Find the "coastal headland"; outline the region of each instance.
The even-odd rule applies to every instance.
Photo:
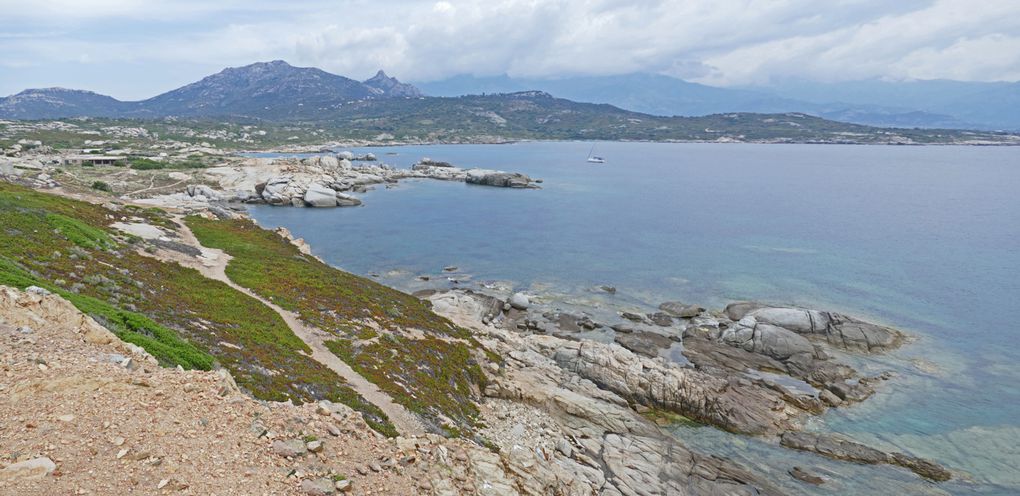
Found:
[[[660,301],[656,313],[617,312],[614,319],[557,309],[526,293],[454,289],[407,294],[327,265],[286,230],[263,230],[246,215],[244,204],[346,208],[362,205],[358,193],[409,179],[462,181],[488,187],[538,188],[542,180],[513,172],[472,169],[423,158],[408,170],[383,165],[377,158],[340,152],[301,158],[224,157],[213,167],[144,170],[102,165],[67,167],[57,156],[35,155],[17,160],[0,183],[3,338],[10,352],[3,386],[20,400],[3,404],[3,418],[27,419],[0,435],[20,455],[0,476],[0,487],[23,493],[84,490],[93,493],[135,486],[154,491],[172,487],[210,493],[228,486],[323,495],[347,491],[442,494],[781,494],[774,474],[764,474],[690,448],[662,428],[676,422],[692,422],[850,463],[893,465],[936,483],[954,476],[935,462],[810,429],[810,420],[827,410],[867,401],[893,374],[861,372],[841,357],[876,357],[910,341],[904,332],[833,311],[742,301],[711,310],[693,302]],[[799,484],[826,484],[826,476],[792,465],[785,476]],[[201,459],[226,475],[213,481],[186,464]],[[610,339],[583,339],[592,330]],[[37,435],[44,430],[63,440]]]

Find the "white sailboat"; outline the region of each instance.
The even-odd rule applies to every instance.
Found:
[[[587,158],[587,162],[592,163],[598,163],[600,164],[605,162],[604,158],[597,156],[593,154],[595,146],[594,144],[591,149]]]

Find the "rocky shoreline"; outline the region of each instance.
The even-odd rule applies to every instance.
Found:
[[[904,342],[906,335],[895,329],[873,324],[838,313],[737,301],[722,310],[710,311],[696,305],[668,302],[661,305],[664,311],[645,315],[622,311],[618,324],[598,322],[588,315],[574,314],[533,305],[520,293],[502,298],[465,289],[419,291],[441,315],[465,315],[489,328],[505,329],[519,336],[530,350],[578,377],[620,397],[636,411],[663,410],[735,433],[760,436],[791,448],[810,451],[829,458],[872,464],[884,463],[902,466],[932,481],[945,481],[952,475],[933,462],[899,454],[889,454],[826,434],[801,432],[807,420],[831,408],[839,408],[867,400],[884,381],[894,377],[888,372],[869,377],[833,357],[833,350],[864,355],[892,350]],[[577,337],[581,332],[600,330],[614,333],[613,343],[604,343]],[[678,346],[689,363],[683,364],[665,357]],[[814,442],[793,442],[810,437]],[[859,457],[852,452],[867,452]],[[493,392],[500,397],[509,393]]]
[[[503,360],[486,364],[487,385],[481,392],[486,437],[496,443],[495,451],[472,443],[456,444],[464,458],[443,461],[444,470],[424,470],[418,489],[427,494],[463,494],[467,488],[491,487],[494,494],[782,494],[775,482],[721,458],[692,451],[649,418],[683,418],[741,435],[757,436],[773,444],[855,463],[897,465],[931,481],[947,481],[953,474],[931,461],[873,449],[855,441],[804,430],[808,420],[826,411],[867,400],[891,374],[865,375],[835,356],[844,352],[864,357],[898,348],[907,338],[901,331],[834,312],[738,301],[716,311],[684,302],[663,302],[658,311],[647,313],[620,310],[617,319],[541,305],[523,293],[445,289],[417,293],[437,313],[474,332],[489,351]],[[181,192],[145,196],[133,202],[182,212],[230,218],[247,216],[239,203],[305,207],[337,207],[361,205],[355,194],[382,184],[388,187],[402,179],[436,179],[507,188],[535,188],[539,182],[524,175],[483,169],[466,169],[424,158],[409,169],[397,169],[363,157],[325,155],[308,158],[250,159],[185,175]],[[824,484],[826,480],[801,467],[789,467],[790,477],[808,484]],[[60,185],[48,177],[19,177],[35,188],[53,189]],[[586,339],[587,332],[612,337],[608,342]],[[409,443],[445,445],[433,438]],[[451,482],[450,467],[460,476]]]
[[[404,179],[429,179],[464,182],[468,184],[519,189],[536,189],[541,182],[522,174],[479,168],[466,169],[424,158],[407,170],[376,162],[374,154],[355,158],[350,152],[337,154],[320,155],[308,158],[245,159],[238,165],[210,168],[203,171],[205,180],[212,183],[217,189],[204,185],[190,185],[185,191],[141,200],[148,203],[166,206],[201,203],[224,204],[266,204],[274,206],[313,207],[345,207],[362,205],[362,201],[354,195],[380,185],[389,187]],[[356,167],[348,157],[361,160],[361,164]]]

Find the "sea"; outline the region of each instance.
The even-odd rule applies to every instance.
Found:
[[[678,426],[671,429],[688,447],[737,460],[792,494],[1020,494],[1020,148],[1013,147],[599,142],[523,142],[514,144],[405,146],[350,149],[356,153],[374,153],[381,162],[404,168],[425,157],[458,165],[521,172],[542,180],[541,189],[515,190],[432,180],[407,180],[361,194],[362,208],[316,209],[252,206],[251,215],[264,227],[284,226],[309,243],[314,253],[333,265],[407,291],[433,287],[458,287],[531,293],[542,305],[578,309],[604,317],[622,309],[650,311],[663,301],[681,301],[718,309],[737,299],[792,304],[850,314],[899,328],[912,337],[903,348],[883,355],[845,357],[867,373],[895,373],[868,402],[831,411],[809,422],[809,430],[841,433],[879,448],[930,458],[952,469],[955,479],[934,485],[900,468],[861,466],[783,449],[770,441],[729,434],[710,427]],[[794,481],[786,472],[796,465],[830,479],[818,487]],[[585,161],[592,149],[607,162],[595,165]],[[603,285],[617,289],[613,295],[597,289]]]

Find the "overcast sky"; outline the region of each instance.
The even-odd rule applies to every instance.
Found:
[[[642,71],[666,74],[711,85],[749,85],[790,78],[832,81],[876,78],[1020,81],[1020,0],[549,0],[427,1],[347,0],[174,0],[0,0],[0,96],[31,87],[61,86],[92,90],[124,99],[141,99],[186,84],[226,67],[279,59],[364,80],[380,68],[403,80],[424,81],[460,74],[550,77],[584,74],[615,74]]]

